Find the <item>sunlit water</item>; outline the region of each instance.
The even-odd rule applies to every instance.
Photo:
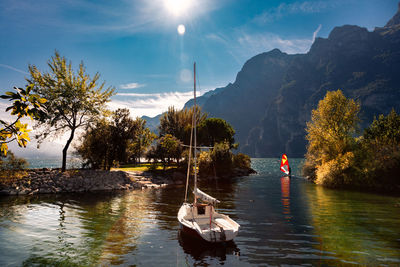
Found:
[[[234,242],[217,246],[210,246],[196,243],[180,234],[176,214],[181,204],[184,192],[184,187],[170,187],[165,189],[110,193],[50,195],[40,195],[29,197],[0,197],[0,266],[41,265],[72,266],[114,265],[129,266],[213,266],[218,265],[235,266],[296,265],[345,265],[358,264],[371,266],[382,265],[400,265],[400,198],[373,194],[330,190],[313,185],[298,177],[290,179],[280,176],[278,159],[253,159],[253,166],[260,173],[254,176],[237,178],[230,185],[213,182],[200,186],[203,190],[221,200],[218,210],[229,215],[241,225],[240,232]],[[296,174],[301,160],[291,160],[292,168]]]

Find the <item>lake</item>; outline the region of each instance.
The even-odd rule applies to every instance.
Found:
[[[21,197],[0,197],[0,266],[17,266],[46,265],[69,266],[115,265],[128,266],[210,266],[220,265],[231,266],[301,265],[400,265],[400,197],[328,189],[312,184],[297,176],[290,179],[281,176],[279,169],[279,159],[252,159],[252,166],[258,171],[257,175],[235,178],[230,185],[215,181],[201,184],[201,189],[220,200],[219,211],[229,215],[242,226],[234,242],[215,246],[200,244],[180,234],[176,216],[184,195],[184,186],[174,186],[156,190],[87,194],[41,195]],[[298,175],[301,159],[295,159],[291,161],[292,171]]]
[[[38,157],[34,158],[25,158],[25,159],[28,163],[28,168],[34,169],[47,168],[61,168],[62,164],[62,158],[60,157],[55,157],[49,158],[51,157],[45,158],[47,157]],[[68,168],[81,168],[82,166],[82,159],[81,159],[77,157],[67,157],[66,163],[67,167]]]

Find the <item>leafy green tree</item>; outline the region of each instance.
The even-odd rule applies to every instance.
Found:
[[[147,156],[148,159],[153,159],[156,163],[159,159],[163,164],[164,170],[168,164],[171,164],[173,158],[179,164],[180,159],[182,155],[182,142],[174,136],[170,134],[166,134],[165,136],[159,138],[155,147],[151,148],[148,153]]]
[[[389,154],[400,150],[400,115],[397,114],[393,108],[392,110],[386,117],[382,114],[377,118],[379,119],[374,118],[374,120],[370,126],[364,130],[363,141],[373,146],[373,150],[378,153],[382,155]]]
[[[128,145],[130,141],[134,139],[138,129],[138,125],[135,120],[130,117],[130,113],[128,109],[118,109],[113,112],[112,116],[111,131],[111,138],[108,142],[112,144],[112,151],[114,160],[116,160],[121,163],[127,163],[128,159]]]
[[[139,143],[139,138],[141,138],[141,149],[150,142],[146,134],[149,130],[145,126],[142,119],[138,118],[134,120],[130,117],[130,113],[128,109],[118,109],[112,113],[111,119],[104,118],[89,126],[85,134],[82,138],[81,144],[77,148],[77,152],[94,168],[110,169],[115,163],[127,163],[132,152],[132,144]]]
[[[34,84],[34,91],[42,97],[48,100],[43,106],[45,110],[46,116],[40,120],[38,125],[44,128],[37,137],[39,143],[51,136],[55,137],[69,131],[69,137],[62,151],[62,171],[66,170],[66,160],[68,148],[73,140],[77,129],[86,127],[90,123],[95,121],[106,109],[106,104],[113,94],[115,89],[111,87],[104,89],[105,83],[97,84],[100,76],[97,72],[92,79],[88,74],[86,74],[84,64],[80,63],[78,71],[75,74],[70,63],[56,51],[54,56],[48,62],[49,72],[42,72],[34,65],[29,65],[29,71],[31,76],[27,82]]]
[[[208,146],[214,147],[215,143],[227,142],[232,149],[234,142],[234,137],[235,132],[231,125],[224,120],[220,118],[207,118],[200,124],[198,128],[199,138],[199,143],[203,145]]]
[[[356,140],[354,138],[359,120],[358,115],[361,106],[352,99],[347,99],[340,90],[327,92],[325,98],[319,102],[318,108],[312,111],[312,117],[306,128],[308,144],[304,174],[315,178],[317,183],[336,186],[348,183],[349,175],[346,174],[353,165],[354,159],[354,152]]]
[[[370,186],[377,187],[385,187],[393,189],[395,185],[400,186],[400,181],[399,177],[400,169],[400,117],[393,108],[392,111],[386,116],[381,114],[377,119],[375,118],[371,125],[367,128],[365,130],[360,142],[361,145],[363,158],[362,165],[364,171],[364,175],[368,180]]]
[[[237,153],[239,154],[233,155],[233,165],[235,168],[246,169],[250,169],[251,167],[251,160],[249,156],[245,154],[241,153]]]
[[[146,127],[146,120],[145,120],[141,118],[137,117],[135,121],[136,126],[135,131],[135,135],[133,139],[129,144],[128,147],[129,153],[134,160],[135,163],[138,162],[140,163],[140,159],[146,151],[151,144],[157,137],[154,133],[151,132],[149,128]]]
[[[0,155],[7,156],[8,147],[8,143],[16,141],[20,147],[26,147],[27,143],[30,139],[28,133],[29,132],[28,125],[21,122],[21,118],[28,117],[32,119],[40,119],[43,115],[43,111],[41,108],[42,104],[46,103],[46,99],[41,97],[37,94],[32,93],[33,84],[26,86],[26,89],[20,88],[15,88],[17,92],[6,92],[5,95],[1,95],[0,98],[9,100],[13,102],[13,104],[5,109],[7,113],[11,109],[11,115],[16,116],[12,122],[7,122],[4,120],[0,120]]]
[[[114,150],[110,141],[112,138],[112,132],[111,123],[105,119],[102,119],[88,127],[86,132],[82,139],[81,143],[76,147],[76,153],[79,154],[86,163],[86,165],[90,165],[94,169],[100,169],[109,170],[112,166],[113,160],[113,152]]]
[[[232,171],[234,166],[233,163],[233,153],[231,152],[229,143],[226,141],[224,142],[216,143],[212,149],[208,151],[202,151],[199,156],[199,174],[202,176],[210,176],[223,177],[229,175]]]
[[[206,113],[202,113],[201,108],[197,107],[195,108],[193,107],[189,109],[186,108],[181,110],[178,110],[171,106],[166,113],[165,112],[161,118],[160,117],[159,135],[163,136],[167,134],[170,134],[174,136],[184,143],[188,145],[190,138],[190,134],[192,123],[193,117],[193,113],[196,112],[196,121],[197,125],[201,124],[207,117]]]

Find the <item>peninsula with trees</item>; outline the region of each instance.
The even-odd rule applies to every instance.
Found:
[[[82,62],[75,73],[72,69],[72,65],[57,52],[48,62],[49,71],[42,71],[30,64],[27,85],[1,97],[12,101],[7,111],[16,119],[11,122],[0,120],[1,165],[5,173],[23,166],[23,162],[8,152],[8,143],[15,142],[24,147],[30,140],[28,127],[21,119],[30,117],[35,123],[35,133],[39,141],[66,133],[70,136],[62,151],[63,159],[60,175],[82,175],[67,172],[65,163],[69,149],[73,143],[77,152],[83,159],[87,167],[105,172],[124,166],[133,172],[145,157],[152,164],[144,166],[157,173],[159,169],[173,180],[182,180],[182,169],[188,159],[185,147],[189,142],[192,114],[196,112],[200,145],[211,149],[199,151],[199,173],[201,177],[217,179],[250,174],[250,157],[277,157],[284,153],[291,157],[305,157],[303,175],[318,184],[333,187],[360,188],[365,190],[400,191],[399,173],[400,159],[400,124],[399,120],[400,104],[400,79],[398,73],[400,66],[400,4],[398,11],[384,27],[377,27],[373,31],[354,25],[346,25],[334,28],[327,38],[316,38],[309,51],[304,54],[289,55],[276,49],[255,56],[246,62],[233,83],[205,94],[198,99],[199,108],[193,108],[193,101],[188,101],[182,111],[171,106],[166,113],[160,115],[156,135],[153,120],[150,124],[144,118],[132,118],[127,109],[107,110],[106,105],[116,90],[99,82],[100,74],[89,77]]]
[[[99,83],[100,74],[96,73],[93,79],[87,74],[83,63],[79,64],[78,70],[74,72],[71,62],[57,52],[48,62],[49,72],[43,72],[33,65],[29,66],[30,76],[26,89],[19,88],[14,92],[8,92],[1,98],[11,100],[11,105],[7,110],[12,110],[11,115],[17,116],[13,123],[1,122],[5,126],[1,130],[1,176],[2,192],[6,194],[25,194],[107,190],[137,188],[147,184],[140,183],[144,176],[149,181],[157,180],[151,174],[159,169],[158,176],[163,176],[154,186],[174,182],[182,182],[187,164],[188,150],[193,115],[195,111],[198,125],[199,144],[207,147],[208,151],[200,151],[199,174],[204,179],[217,179],[248,175],[254,172],[250,166],[250,157],[241,153],[235,154],[231,151],[239,146],[234,143],[234,130],[225,120],[218,118],[210,118],[198,108],[186,108],[179,110],[172,107],[160,118],[159,135],[151,132],[142,118],[133,119],[128,109],[108,110],[106,104],[114,93],[115,88],[111,87],[105,88],[105,83]],[[60,170],[23,170],[25,163],[23,159],[18,159],[11,153],[7,156],[8,148],[7,144],[16,140],[20,146],[25,147],[30,138],[28,134],[27,124],[23,124],[19,121],[28,115],[34,122],[35,134],[39,144],[46,139],[53,138],[68,133],[69,136],[62,151],[62,164]],[[66,170],[66,162],[68,151],[74,140],[77,155],[82,158],[84,170]],[[141,158],[146,158],[150,164],[145,165],[150,172],[138,176],[137,172],[124,172],[138,166],[142,169]]]

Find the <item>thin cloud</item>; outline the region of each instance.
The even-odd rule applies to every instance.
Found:
[[[121,84],[120,87],[122,89],[136,89],[142,87],[146,86],[144,85],[146,84],[142,84],[134,82],[135,83]]]
[[[321,29],[322,27],[322,26],[320,23],[318,27],[313,33],[312,43],[314,43],[315,39],[316,39],[317,35]]]
[[[313,41],[310,39],[285,39],[275,34],[270,33],[258,34],[248,34],[244,33],[237,39],[240,45],[240,49],[247,57],[251,56],[271,50],[277,48],[286,53],[291,54],[306,53],[309,49]]]
[[[310,38],[293,38],[291,39],[285,38],[277,34],[269,32],[255,33],[249,33],[243,29],[237,29],[237,30],[233,37],[226,37],[215,33],[207,35],[206,38],[216,41],[225,47],[227,52],[234,56],[237,61],[241,62],[255,55],[272,50],[276,48],[286,53],[291,54],[307,53],[323,25],[319,25]]]
[[[227,44],[226,38],[222,37],[220,34],[212,33],[207,35],[206,34],[206,38],[210,40],[218,42],[223,44]]]
[[[115,95],[120,96],[126,96],[142,98],[155,97],[161,97],[162,95],[162,93],[118,93]]]
[[[254,22],[262,24],[278,20],[285,16],[293,14],[299,14],[304,13],[302,14],[320,13],[337,7],[347,2],[343,0],[335,0],[333,1],[306,1],[300,2],[300,1],[288,4],[286,3],[282,3],[277,7],[272,8],[256,16],[253,20]]]
[[[17,68],[13,67],[9,65],[4,64],[0,64],[0,67],[6,68],[26,75],[28,75],[30,74],[26,72]]]
[[[110,103],[107,105],[113,110],[120,108],[128,108],[133,116],[155,116],[164,112],[168,110],[168,107],[173,106],[177,108],[183,108],[184,104],[189,100],[193,98],[193,94],[192,90],[187,92],[176,92],[156,93],[152,94],[146,93],[141,94],[139,93],[118,93]],[[197,96],[200,96],[207,91],[203,91],[197,92]],[[118,99],[118,96],[124,96],[124,100]]]

